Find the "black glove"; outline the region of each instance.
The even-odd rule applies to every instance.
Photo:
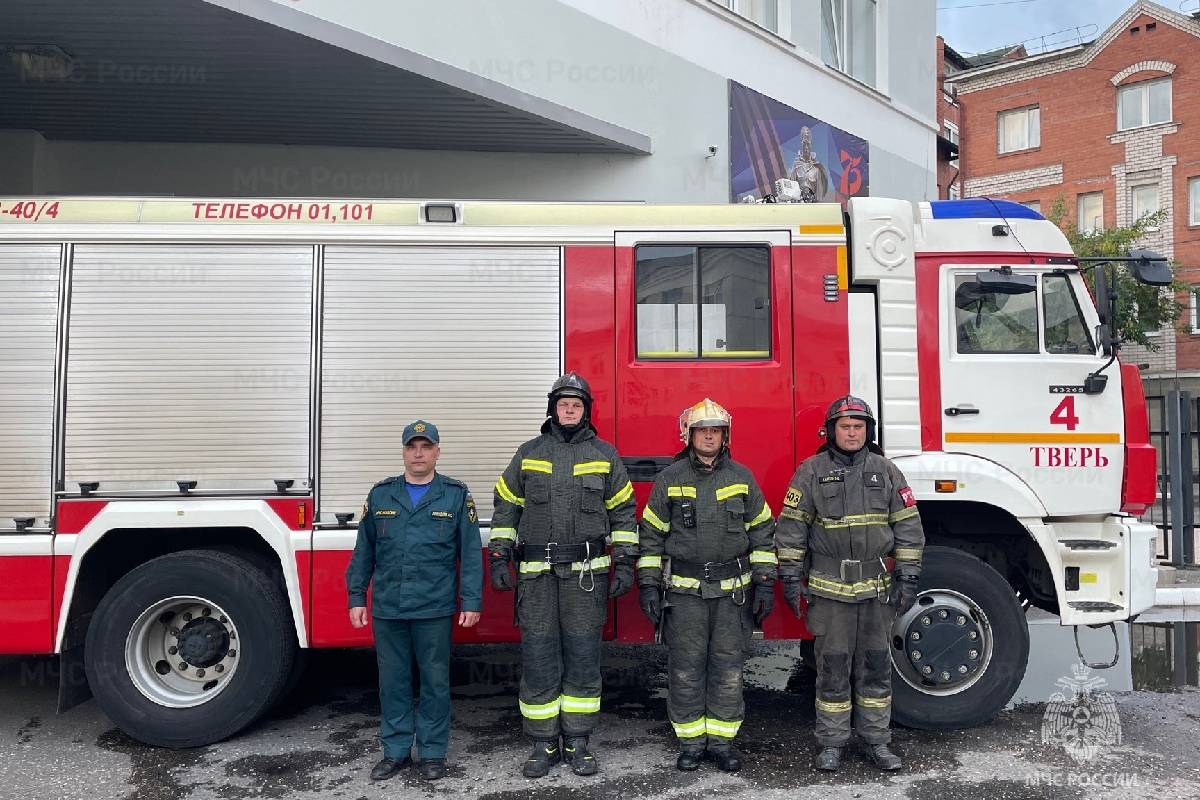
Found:
[[[610,577],[609,590],[609,597],[614,598],[624,595],[631,589],[634,583],[634,566],[627,557],[616,557],[613,571]]]
[[[492,551],[489,557],[491,586],[498,591],[510,591],[514,589],[514,582],[509,563],[509,555],[505,552]]]
[[[649,620],[656,626],[660,624],[662,615],[662,600],[660,589],[653,585],[643,585],[639,587],[640,601],[641,608]]]
[[[902,615],[910,610],[916,602],[918,591],[918,577],[911,575],[900,575],[895,577],[890,592],[889,603],[895,606],[898,614]]]
[[[763,581],[755,584],[753,598],[753,611],[755,623],[761,626],[762,622],[772,612],[774,604],[774,581]]]
[[[801,576],[783,577],[783,591],[787,604],[791,608],[798,618],[803,618],[807,609],[802,607],[800,601],[803,597],[806,605],[810,599],[808,589]]]

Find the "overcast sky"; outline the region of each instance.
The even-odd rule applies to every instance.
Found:
[[[937,0],[938,31],[955,50],[963,54],[972,54],[1031,39],[1025,46],[1032,52],[1041,50],[1042,37],[1046,37],[1046,45],[1051,49],[1094,39],[1132,5],[1135,0]],[[1159,0],[1160,4],[1173,10],[1195,11],[1200,4],[1200,0]]]

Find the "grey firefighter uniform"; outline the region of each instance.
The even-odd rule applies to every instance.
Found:
[[[885,457],[864,447],[850,456],[826,448],[804,462],[792,478],[776,530],[780,575],[784,580],[807,573],[812,600],[808,612],[808,626],[813,633],[818,673],[816,692],[816,738],[822,746],[844,747],[850,736],[853,710],[853,727],[866,744],[885,744],[890,741],[891,683],[890,637],[896,608],[885,603],[892,581],[883,558],[894,557],[896,575],[920,576],[924,535],[913,494],[900,470]],[[855,692],[851,702],[851,677]]]
[[[540,436],[521,445],[495,486],[495,509],[489,549],[498,552],[517,547],[517,618],[521,632],[522,666],[519,701],[525,732],[539,741],[588,736],[596,724],[601,694],[600,642],[607,613],[610,558],[606,553],[606,537],[611,536],[613,551],[630,560],[636,557],[637,541],[633,487],[617,451],[587,426],[567,438],[547,421]],[[546,559],[547,545],[585,545],[590,557],[569,563],[551,563]]]
[[[752,597],[755,577],[774,577],[776,561],[773,538],[774,520],[766,500],[749,469],[729,458],[727,449],[722,451],[710,469],[689,451],[658,475],[641,518],[638,585],[663,586],[665,556],[669,557],[663,635],[669,651],[668,678],[668,715],[681,744],[698,748],[730,746],[745,717],[742,684],[744,659],[753,634]],[[720,577],[705,579],[706,564],[710,575],[719,570]]]
[[[386,758],[408,758],[415,736],[419,758],[444,759],[448,742],[450,715],[450,641],[455,611],[480,611],[482,602],[483,558],[475,505],[464,482],[436,473],[428,490],[414,508],[402,475],[378,482],[369,493],[346,577],[350,608],[367,606],[368,584],[372,591],[371,611],[379,666],[381,713],[380,737]],[[414,721],[411,670],[414,654],[421,672],[420,702]],[[461,560],[461,575],[456,583],[456,564]]]

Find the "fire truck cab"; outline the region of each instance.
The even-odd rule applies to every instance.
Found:
[[[852,391],[878,410],[880,441],[914,488],[927,537],[920,603],[896,623],[894,714],[905,725],[937,729],[979,724],[1003,709],[1024,675],[1029,645],[1024,606],[1048,608],[1068,626],[1126,620],[1154,603],[1153,528],[1135,518],[1155,499],[1155,461],[1138,372],[1106,355],[1100,319],[1063,233],[1031,209],[1001,200],[911,202],[864,197],[838,205],[670,206],[429,201],[0,198],[0,652],[60,654],[63,708],[92,695],[127,733],[153,745],[195,746],[231,736],[270,708],[294,678],[300,648],[370,646],[371,632],[350,627],[344,578],[364,497],[375,481],[402,471],[400,430],[419,416],[437,422],[442,436],[441,470],[469,483],[486,530],[494,482],[516,446],[541,425],[549,384],[565,369],[585,374],[595,390],[594,422],[627,463],[640,502],[676,450],[679,410],[708,395],[734,414],[734,455],[753,469],[776,513],[793,470],[819,446],[823,412],[831,398]],[[462,641],[517,641],[510,595],[488,593],[481,625],[455,634]],[[631,594],[612,604],[605,636],[622,642],[651,642],[652,633]],[[782,605],[762,626],[766,639],[807,639],[809,632]]]

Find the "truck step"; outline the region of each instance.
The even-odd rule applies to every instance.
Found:
[[[1118,543],[1104,540],[1080,539],[1065,539],[1060,541],[1060,544],[1068,549],[1075,550],[1108,550],[1116,547]]]
[[[1122,610],[1122,606],[1107,602],[1099,601],[1073,601],[1068,603],[1071,608],[1083,612],[1090,612],[1094,613],[1105,612],[1112,612]]]

